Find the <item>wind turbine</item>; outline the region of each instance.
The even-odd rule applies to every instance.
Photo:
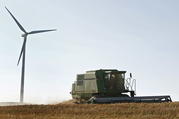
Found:
[[[19,65],[19,63],[21,59],[22,56],[22,67],[21,78],[21,82],[20,97],[20,103],[23,103],[24,97],[24,86],[25,72],[25,58],[26,48],[27,36],[31,34],[43,33],[44,32],[56,31],[56,29],[44,30],[39,30],[27,32],[18,21],[9,10],[5,7],[6,9],[14,20],[18,26],[24,34],[22,34],[22,36],[24,39],[20,54],[17,65]]]

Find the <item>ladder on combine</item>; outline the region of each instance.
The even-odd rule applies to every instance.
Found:
[[[134,79],[131,77],[126,79],[125,80],[125,86],[124,84],[126,92],[130,92],[130,96],[133,97],[136,95],[136,79]]]

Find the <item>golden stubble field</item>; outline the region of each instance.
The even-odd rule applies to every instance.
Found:
[[[0,119],[179,119],[179,102],[175,102],[171,103],[148,103],[150,104],[144,103],[133,103],[113,104],[78,104],[62,103],[55,105],[30,105],[16,106],[4,107],[0,107]]]

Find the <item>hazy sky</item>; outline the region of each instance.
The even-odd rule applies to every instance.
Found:
[[[0,101],[19,101],[21,69],[21,63],[17,68],[17,63],[23,39],[21,36],[22,33],[3,6],[7,6],[24,27],[28,31],[32,30],[56,28],[59,31],[28,36],[26,55],[25,97],[25,102],[38,103],[50,103],[70,99],[71,84],[76,80],[76,74],[91,70],[105,68],[113,68],[128,71],[127,77],[131,71],[134,77],[137,81],[137,95],[170,95],[174,101],[179,100],[179,75],[179,46],[179,14],[179,0],[102,0],[0,0],[0,74]]]

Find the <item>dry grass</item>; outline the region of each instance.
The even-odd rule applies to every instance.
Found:
[[[66,103],[62,103],[55,105],[32,105],[18,106],[4,107],[0,107],[0,119],[179,119],[179,103],[174,102],[176,103],[160,103],[152,104],[138,103],[110,104],[78,104]]]

